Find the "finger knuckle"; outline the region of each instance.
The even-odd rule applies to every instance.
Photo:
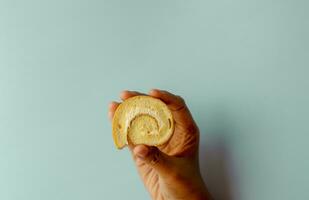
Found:
[[[179,95],[175,96],[179,99],[178,100],[181,104],[185,104],[185,102],[184,98]]]
[[[156,153],[154,153],[150,161],[150,164],[154,166],[158,164],[160,160],[160,155],[157,151]]]

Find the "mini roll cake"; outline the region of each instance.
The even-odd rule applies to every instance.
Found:
[[[172,135],[174,131],[174,122],[172,114],[167,105],[162,101],[158,99],[148,96],[139,95],[130,98],[121,103],[116,110],[112,122],[112,131],[114,142],[117,148],[121,149],[127,145],[129,140],[134,144],[144,144],[150,146],[157,146],[161,145],[165,143],[169,140]]]

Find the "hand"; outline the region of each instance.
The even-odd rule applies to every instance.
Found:
[[[153,89],[149,93],[150,96],[160,99],[167,104],[173,115],[175,122],[175,129],[171,138],[166,144],[156,147],[151,147],[144,145],[138,145],[128,144],[131,151],[140,176],[145,186],[154,200],[189,200],[200,199],[206,200],[211,199],[210,195],[204,183],[200,172],[198,158],[199,136],[199,130],[191,115],[191,114],[184,101],[181,97],[172,94],[166,91]],[[138,95],[144,95],[134,91],[123,91],[120,96],[122,100]],[[109,117],[112,118],[119,103],[115,102],[112,102],[109,107]]]

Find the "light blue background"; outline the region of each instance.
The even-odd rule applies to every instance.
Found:
[[[119,151],[114,148],[107,113],[107,103],[118,98],[118,93],[125,88],[145,92],[154,87],[167,89],[184,97],[201,129],[201,141],[200,156],[203,176],[211,192],[216,199],[249,200],[309,199],[309,130],[308,126],[309,100],[308,90],[309,84],[309,3],[305,0],[232,0],[207,1],[163,0],[156,1],[140,0],[120,1],[34,0],[24,1],[0,0],[0,200],[56,200],[149,199],[148,195],[140,181],[127,150]]]

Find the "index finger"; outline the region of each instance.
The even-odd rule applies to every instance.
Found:
[[[124,90],[124,92],[123,90],[120,94],[120,97],[123,101],[129,98],[139,95],[145,95],[145,94],[135,91]]]
[[[163,90],[156,89],[152,89],[149,93],[149,95],[160,99],[166,103],[172,111],[178,111],[186,107],[185,100],[184,102],[183,98],[177,95],[175,95],[167,91]]]
[[[184,126],[187,124],[194,124],[194,121],[192,116],[182,97],[173,94],[169,92],[164,90],[152,89],[149,93],[150,95],[161,100],[166,103],[170,110],[172,111],[174,119],[177,123],[178,125],[182,125]]]

